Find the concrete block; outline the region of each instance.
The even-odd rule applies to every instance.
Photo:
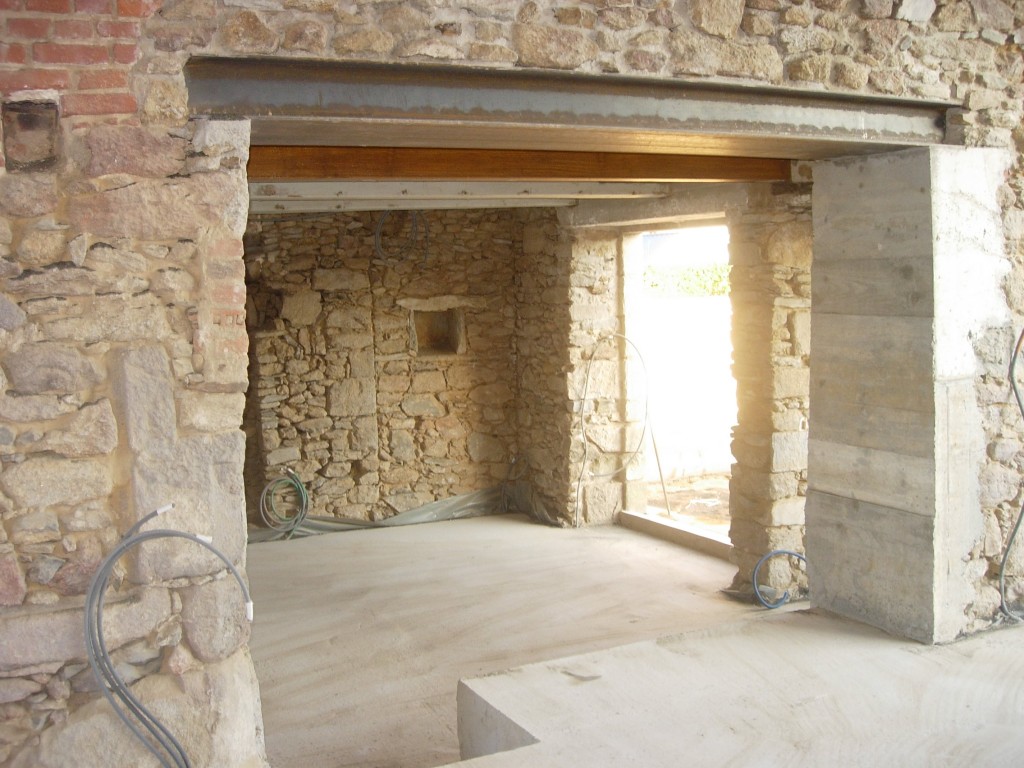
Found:
[[[926,240],[921,247],[922,255],[890,260],[873,258],[824,261],[812,271],[812,289],[815,311],[827,314],[930,317],[933,312],[933,277],[930,241]]]
[[[934,521],[931,517],[809,489],[807,500],[807,526],[806,547],[812,605],[875,626],[899,635],[930,643],[954,638],[936,637],[932,578]]]
[[[935,463],[933,459],[918,457],[882,450],[862,448],[811,438],[808,447],[808,475],[810,487],[817,491],[911,513],[931,517],[935,512],[936,490]]]

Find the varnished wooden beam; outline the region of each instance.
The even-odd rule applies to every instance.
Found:
[[[490,180],[620,182],[740,182],[789,180],[791,163],[788,159],[630,153],[377,147],[251,146],[248,168],[249,181],[277,181],[321,179],[370,180],[453,180],[486,181]]]

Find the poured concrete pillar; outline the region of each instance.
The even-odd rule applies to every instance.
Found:
[[[925,642],[945,642],[963,633],[966,607],[976,595],[964,561],[982,529],[977,474],[985,457],[980,414],[975,395],[976,360],[971,340],[987,327],[1005,324],[1009,317],[1000,283],[1006,269],[997,191],[1003,180],[1006,158],[995,150],[936,147],[819,163],[814,170],[813,214],[814,240],[809,465],[806,548],[813,605]]]

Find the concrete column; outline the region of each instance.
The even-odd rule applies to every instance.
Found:
[[[951,641],[966,628],[965,608],[975,596],[965,563],[973,543],[983,534],[977,480],[985,449],[974,385],[978,367],[972,343],[985,328],[1008,322],[1008,309],[1000,285],[1006,266],[996,192],[1003,180],[1006,158],[995,150],[938,147],[820,163],[815,167],[813,201],[814,240],[810,433],[806,547],[813,605],[925,642]]]

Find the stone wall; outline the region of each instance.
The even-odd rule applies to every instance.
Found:
[[[253,339],[251,433],[261,446],[250,487],[250,512],[258,502],[260,484],[280,475],[286,464],[299,473],[311,491],[312,513],[378,519],[439,499],[500,485],[509,477],[509,462],[517,455],[516,414],[517,397],[514,270],[522,239],[520,217],[515,210],[493,211],[432,211],[413,214],[407,212],[351,214],[288,220],[257,216],[250,224],[246,253],[249,294],[249,328]]]
[[[166,483],[184,482],[185,497],[199,500],[206,477],[184,471],[217,441],[226,459],[216,467],[223,493],[240,484],[240,413],[246,361],[240,238],[245,210],[240,141],[215,125],[189,122],[182,66],[190,55],[252,55],[413,63],[437,61],[481,67],[526,67],[658,77],[738,78],[749,83],[955,100],[949,137],[970,145],[1008,148],[1016,160],[1000,193],[1011,271],[1004,284],[1013,322],[977,336],[977,390],[988,455],[980,477],[985,536],[963,545],[979,585],[975,629],[994,617],[991,595],[1000,553],[1016,513],[1024,470],[1024,427],[1008,395],[1006,360],[1014,329],[1024,324],[1024,58],[1024,5],[997,0],[588,0],[409,0],[327,3],[320,0],[264,0],[249,7],[221,0],[0,0],[0,94],[5,106],[3,167],[0,171],[0,350],[3,356],[3,525],[0,531],[0,599],[4,605],[2,761],[27,744],[21,764],[137,764],[137,757],[108,753],[93,761],[85,750],[88,738],[68,741],[97,707],[94,695],[73,688],[81,664],[75,604],[102,554],[148,504],[146,473],[159,464],[154,443],[136,443],[127,430],[132,386],[116,387],[118,369],[169,382],[174,408],[157,421],[182,452]],[[204,666],[185,641],[164,646],[167,676],[189,668],[214,697],[191,709],[209,727],[220,700],[251,703],[256,689],[242,649],[222,662],[235,670],[217,677],[220,661]],[[158,582],[152,617],[132,621],[126,648],[149,670],[165,601],[174,626],[180,589]],[[569,439],[555,401],[562,353],[552,351],[550,375],[533,410],[554,416],[552,451]],[[242,530],[241,508],[191,504],[182,524]],[[57,117],[55,140],[19,140],[20,127],[45,125]],[[554,488],[572,480],[531,457],[535,473]],[[540,301],[561,312],[567,275],[551,274],[555,295]],[[20,122],[10,104],[18,99],[45,106],[35,117]],[[55,638],[43,655],[13,655],[18,642],[44,649],[36,637]],[[206,765],[241,765],[251,760],[249,753],[211,756]],[[1011,595],[1022,589],[1020,558],[1013,559]],[[142,682],[160,688],[171,679],[161,673]],[[147,651],[134,655],[136,638],[146,638]]]
[[[733,561],[739,566],[732,588],[744,593],[752,591],[750,579],[757,560],[765,553],[778,548],[803,551],[804,500],[807,483],[807,444],[809,411],[811,268],[812,232],[810,213],[810,184],[750,185],[746,206],[729,210],[730,252],[730,293],[733,310],[733,371],[737,385],[737,424],[733,432],[732,452],[735,458],[730,479],[730,536],[733,546]],[[773,558],[762,572],[761,583],[783,588],[789,587],[789,568],[785,558]],[[801,573],[796,575],[806,588],[806,577]]]
[[[174,502],[165,526],[207,535],[239,567],[244,564],[240,418],[246,385],[241,240],[245,217],[248,124],[195,121],[170,130],[105,120],[97,123],[66,120],[44,135],[32,119],[7,128],[7,157],[16,163],[0,176],[0,204],[4,233],[0,410],[3,418],[0,549],[0,625],[0,691],[4,723],[0,762],[14,766],[109,764],[112,744],[122,765],[139,762],[142,746],[125,739],[118,720],[94,702],[97,688],[85,658],[81,603],[94,571],[128,526],[155,507]],[[239,690],[255,690],[242,599],[233,581],[214,580],[224,566],[203,549],[177,541],[148,542],[124,559],[105,614],[106,639],[119,670],[129,681],[141,678],[172,728],[200,764],[263,764],[261,722],[255,700],[228,706]],[[44,146],[53,157],[19,165],[18,152]]]

